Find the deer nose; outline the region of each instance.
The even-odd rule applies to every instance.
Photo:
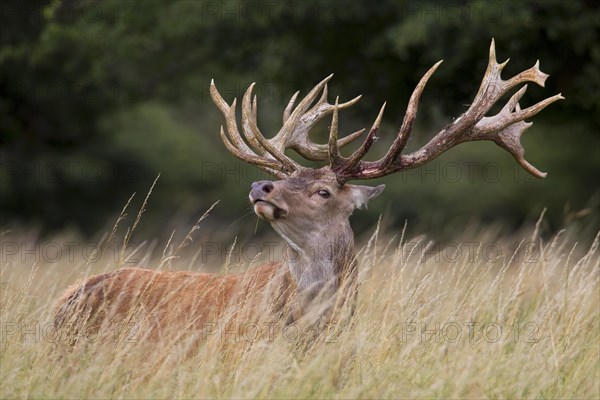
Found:
[[[252,183],[251,187],[253,192],[257,191],[265,194],[270,193],[274,188],[274,184],[270,181],[260,181]]]

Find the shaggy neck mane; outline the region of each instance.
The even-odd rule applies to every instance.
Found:
[[[356,274],[355,264],[354,239],[349,223],[347,223],[338,231],[338,235],[326,241],[316,241],[310,246],[300,246],[282,235],[288,246],[285,250],[283,264],[289,273],[295,288],[302,309],[319,297],[319,303],[325,299],[335,300],[333,298],[337,293],[339,288],[347,284]]]

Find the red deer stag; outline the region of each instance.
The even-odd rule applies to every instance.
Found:
[[[210,92],[213,100],[226,119],[226,133],[221,126],[221,137],[227,149],[239,159],[256,166],[279,178],[275,181],[260,181],[252,184],[249,198],[257,215],[268,222],[287,244],[285,261],[268,263],[241,274],[225,275],[129,268],[94,276],[68,290],[59,302],[55,323],[57,329],[84,323],[88,329],[98,329],[103,321],[136,312],[145,313],[153,337],[172,325],[199,330],[208,322],[222,317],[225,309],[266,300],[275,316],[290,323],[298,320],[316,307],[320,319],[328,321],[335,306],[356,293],[352,283],[356,276],[353,233],[348,220],[354,209],[366,206],[367,202],[382,192],[385,185],[374,187],[346,184],[351,180],[370,179],[421,166],[455,145],[469,141],[490,140],[509,152],[526,171],[539,178],[546,176],[525,160],[520,138],[531,123],[523,122],[563,96],[558,94],[525,109],[520,109],[519,102],[528,87],[525,83],[496,115],[485,116],[507,91],[529,81],[543,86],[548,76],[540,71],[538,62],[532,67],[507,80],[501,79],[501,72],[508,62],[498,64],[492,40],[487,69],[479,89],[468,110],[445,127],[420,149],[408,154],[402,154],[414,124],[419,100],[427,82],[441,63],[437,63],[426,72],[411,95],[402,125],[387,153],[377,161],[362,160],[374,141],[383,115],[384,105],[361,146],[348,157],[342,155],[339,149],[360,137],[364,129],[338,140],[338,111],[354,105],[361,96],[345,103],[327,103],[327,85],[331,75],[319,83],[294,107],[298,92],[293,95],[283,114],[283,126],[273,138],[267,140],[257,125],[257,100],[252,96],[253,84],[248,88],[242,100],[242,135],[236,120],[236,99],[228,105],[211,82]],[[314,125],[328,115],[332,115],[328,144],[316,144],[309,139],[308,133]],[[316,169],[303,167],[285,154],[286,149],[292,149],[307,160],[328,161],[329,165]],[[353,287],[349,292],[342,287]]]

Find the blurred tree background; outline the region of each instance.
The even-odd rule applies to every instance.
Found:
[[[211,222],[228,225],[248,215],[247,193],[251,182],[264,176],[253,167],[241,164],[226,152],[218,133],[223,120],[207,92],[212,77],[226,100],[239,99],[248,85],[256,80],[262,130],[269,136],[279,128],[284,104],[297,89],[305,92],[330,73],[336,73],[330,87],[330,100],[364,95],[355,109],[341,114],[341,131],[348,132],[370,126],[383,100],[388,102],[380,139],[368,157],[381,156],[399,128],[409,96],[423,73],[440,58],[445,60],[428,85],[421,102],[417,125],[408,150],[414,149],[465,110],[475,94],[485,70],[491,38],[495,38],[499,61],[512,57],[503,75],[509,77],[541,60],[541,70],[551,75],[544,89],[531,85],[521,104],[525,106],[560,92],[567,98],[541,112],[523,138],[528,160],[550,175],[543,181],[526,175],[507,152],[486,141],[458,146],[421,169],[377,180],[388,188],[367,212],[359,212],[352,218],[357,229],[372,226],[382,211],[393,225],[423,226],[436,235],[456,228],[455,222],[472,220],[501,221],[510,228],[538,215],[545,206],[549,222],[558,228],[565,220],[598,213],[600,161],[600,11],[595,1],[330,1],[277,1],[125,0],[46,0],[42,1],[3,1],[0,6],[0,223],[4,230],[16,226],[41,226],[46,233],[73,228],[88,236],[111,225],[133,192],[138,192],[134,202],[138,207],[157,174],[162,173],[144,215],[146,234],[160,237],[171,233],[167,228],[189,226],[216,200],[222,200],[211,216]],[[326,140],[327,123],[315,130],[315,139]]]

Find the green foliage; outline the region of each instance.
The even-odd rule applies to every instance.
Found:
[[[228,221],[247,212],[245,196],[249,183],[262,175],[232,159],[220,142],[217,128],[223,121],[208,97],[208,84],[213,77],[228,100],[240,94],[251,81],[258,82],[261,124],[269,135],[277,128],[284,103],[296,89],[305,90],[331,72],[336,72],[330,92],[345,99],[361,93],[365,96],[351,116],[342,115],[342,130],[369,125],[382,101],[389,101],[380,146],[384,148],[401,122],[404,107],[418,79],[436,60],[446,60],[431,81],[421,102],[419,124],[410,146],[415,146],[460,113],[474,95],[485,68],[490,38],[496,38],[498,59],[512,58],[505,75],[514,74],[540,60],[543,71],[552,75],[544,89],[531,87],[522,102],[527,105],[560,91],[568,98],[541,113],[524,139],[529,159],[551,174],[545,181],[533,182],[516,170],[512,159],[490,144],[472,144],[453,150],[436,161],[440,169],[457,162],[467,175],[466,162],[477,161],[481,172],[490,162],[501,167],[502,179],[431,179],[391,177],[383,180],[388,186],[386,194],[356,221],[359,227],[372,220],[387,205],[399,225],[406,219],[441,226],[452,220],[474,216],[518,222],[548,206],[550,218],[557,225],[567,204],[571,210],[597,206],[598,145],[600,70],[600,10],[587,1],[501,2],[464,1],[458,2],[338,1],[287,2],[137,1],[44,1],[1,3],[2,33],[0,40],[0,224],[38,222],[51,231],[71,224],[90,234],[119,211],[132,192],[146,190],[156,175],[162,172],[148,220],[160,225],[177,214],[189,222],[217,199],[224,201],[214,215]],[[92,220],[85,214],[92,207],[96,211]],[[315,135],[323,138],[325,126]]]

